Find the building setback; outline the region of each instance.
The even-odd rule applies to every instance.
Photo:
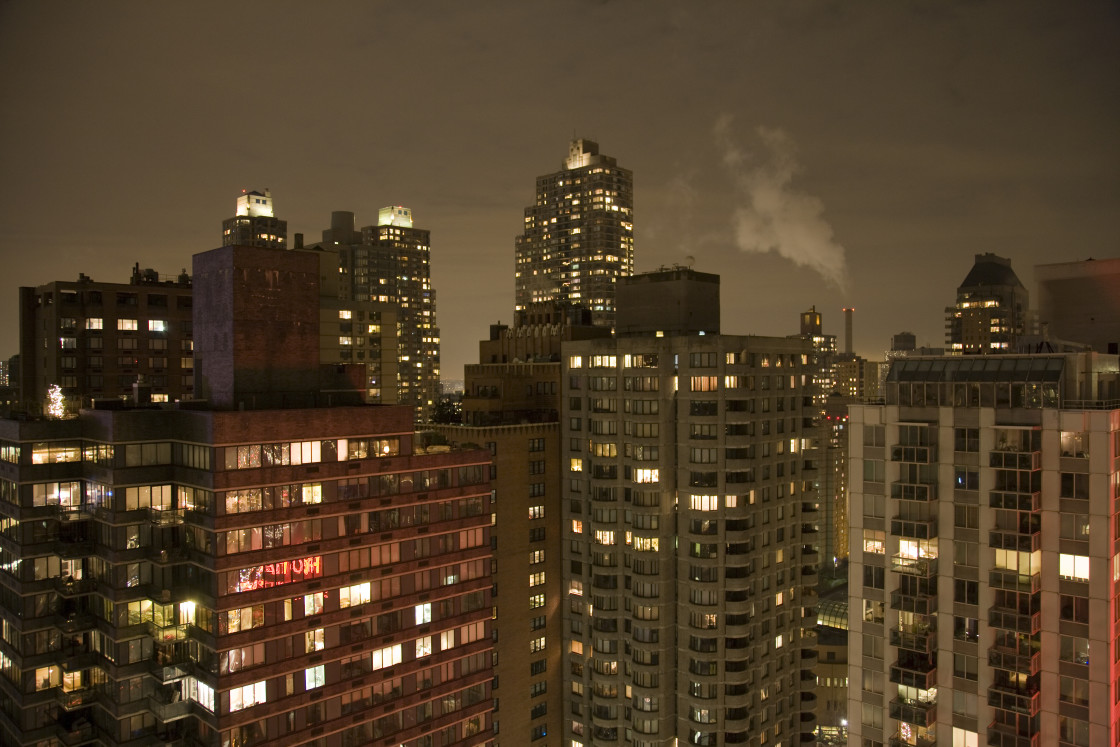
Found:
[[[618,166],[615,159],[600,154],[598,143],[584,139],[572,140],[562,170],[536,178],[536,201],[524,210],[524,232],[517,237],[515,245],[515,304],[518,311],[527,310],[532,304],[558,302],[563,305],[579,306],[591,311],[593,324],[609,327],[614,325],[616,287],[620,278],[633,274],[633,172]]]
[[[886,381],[885,404],[853,404],[850,408],[851,489],[849,715],[852,745],[991,745],[997,747],[1116,744],[1118,739],[1117,639],[1120,601],[1113,583],[1117,567],[1112,528],[1120,518],[1115,503],[1120,476],[1120,392],[1117,356],[1086,353],[1065,355],[1004,355],[990,358],[916,357],[894,360]]]

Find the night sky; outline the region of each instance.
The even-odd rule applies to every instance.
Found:
[[[842,306],[855,306],[855,351],[878,360],[894,332],[913,331],[921,344],[944,344],[944,311],[979,251],[1005,255],[1032,292],[1034,264],[1120,256],[1120,5],[1116,2],[665,2],[654,0],[535,2],[4,2],[0,0],[0,321],[0,357],[17,353],[17,287],[90,275],[98,281],[127,282],[133,263],[171,275],[190,267],[192,254],[216,247],[239,190],[271,188],[279,218],[314,242],[335,210],[352,210],[360,226],[374,223],[379,206],[411,206],[417,226],[430,229],[444,379],[459,379],[492,322],[513,320],[513,244],[538,175],[559,170],[572,135],[591,138],[635,175],[635,257],[638,272],[679,263],[721,275],[725,333],[796,334],[799,312],[816,304],[828,333],[843,336]]]

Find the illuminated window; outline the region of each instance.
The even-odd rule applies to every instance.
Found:
[[[152,319],[148,321],[148,330],[151,332],[168,332],[168,323],[166,320]]]
[[[536,609],[544,607],[545,603],[545,596],[542,592],[541,594],[532,595],[529,599],[529,603],[530,609]]]
[[[1066,554],[1059,554],[1059,576],[1063,579],[1081,581],[1089,581],[1089,557],[1085,556]]]
[[[529,586],[533,587],[545,584],[545,573],[544,571],[536,573],[530,574],[529,579]]]
[[[325,665],[319,665],[311,668],[305,669],[305,689],[309,690],[321,687],[325,684]]]
[[[99,330],[103,329],[103,318],[87,318],[85,324],[85,329],[90,330]]]
[[[229,710],[231,713],[262,703],[266,702],[266,681],[260,681],[247,685],[231,689],[229,696],[230,700]],[[318,669],[323,669],[321,665]]]
[[[423,603],[425,604],[416,605],[414,609],[415,617],[415,624],[420,625],[430,623],[432,619],[431,603]]]
[[[339,589],[339,604],[340,608],[344,608],[366,603],[371,602],[370,589],[370,581]]]
[[[432,636],[425,636],[415,641],[415,658],[419,659],[420,658],[431,655],[432,651]]]
[[[863,546],[864,552],[883,554],[885,553],[885,530],[877,530],[863,529]]]
[[[712,495],[690,495],[690,509],[704,511],[713,511],[719,509],[719,500],[718,496]]]
[[[117,327],[118,331],[136,331],[138,328],[138,319],[122,319],[117,319]]]
[[[571,458],[570,463],[570,471],[575,472],[582,472],[582,458]]]
[[[305,632],[305,653],[310,653],[321,650],[325,647],[324,636],[324,629],[319,628]]]
[[[633,481],[637,483],[657,483],[659,480],[659,469],[656,468],[635,469],[633,472]]]

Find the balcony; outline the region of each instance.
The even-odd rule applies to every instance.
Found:
[[[93,702],[95,695],[93,688],[84,688],[68,691],[58,690],[57,695],[57,699],[62,708],[68,711],[83,707]]]
[[[890,629],[890,644],[895,647],[927,654],[933,653],[936,642],[936,636],[933,631],[916,629],[909,631]]]
[[[1041,492],[1025,493],[990,491],[989,496],[989,504],[992,508],[1022,511],[1038,511],[1041,507]]]
[[[922,464],[933,464],[936,460],[936,449],[931,446],[908,446],[896,445],[891,448],[891,461]]]
[[[1041,532],[1037,530],[1029,533],[1023,533],[1012,530],[994,530],[990,532],[989,543],[993,549],[1003,549],[1024,552],[1033,552],[1041,549]]]
[[[918,577],[923,578],[931,578],[937,575],[937,558],[913,558],[895,554],[892,558],[892,570],[896,572]]]
[[[1040,710],[1040,694],[1036,692],[1032,693],[1006,689],[993,686],[988,689],[988,706],[1027,715],[1033,716],[1038,714]]]
[[[936,747],[936,738],[918,736],[913,742],[908,742],[904,740],[899,736],[895,735],[888,740],[889,747]]]
[[[153,526],[160,527],[166,527],[180,525],[184,523],[185,513],[185,509],[163,509],[155,507],[149,507],[148,512],[150,521]]]
[[[992,450],[989,455],[989,466],[996,469],[1025,470],[1029,471],[1041,469],[1041,452],[1023,452]]]
[[[1038,634],[1041,629],[1041,614],[1037,612],[1032,614],[1020,614],[1014,611],[994,608],[989,611],[989,624],[994,627],[1015,632],[1030,634]]]
[[[1035,675],[1039,674],[1041,666],[1041,652],[1030,654],[1019,654],[1013,651],[1008,651],[994,648],[989,650],[988,659],[990,666],[996,668],[1014,672]]]
[[[896,591],[891,593],[890,602],[890,608],[897,611],[910,612],[921,615],[936,614],[936,594],[922,595],[914,595]]]
[[[909,687],[914,687],[925,690],[930,689],[936,685],[937,678],[936,665],[926,662],[905,662],[900,659],[890,669],[890,682]]]
[[[1040,747],[1041,742],[1039,734],[1029,735],[1020,734],[1013,726],[998,723],[993,721],[988,727],[987,742],[988,747]]]
[[[937,520],[933,518],[911,520],[897,517],[892,519],[890,533],[894,536],[918,539],[931,539],[937,537]]]
[[[895,499],[928,502],[937,499],[938,492],[935,484],[908,483],[899,481],[891,482],[891,497]]]
[[[992,588],[1032,593],[1038,593],[1041,588],[1041,573],[1036,573],[1030,576],[1024,576],[1015,571],[1002,569],[992,569],[989,576],[989,584]]]
[[[889,703],[889,718],[927,728],[934,724],[937,719],[936,702],[927,702],[916,700],[904,700],[896,698]]]

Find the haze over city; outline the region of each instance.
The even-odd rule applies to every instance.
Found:
[[[353,210],[360,225],[374,223],[379,206],[406,205],[430,234],[444,379],[459,379],[491,322],[513,320],[513,245],[537,175],[559,170],[571,137],[588,137],[635,175],[635,269],[684,264],[722,275],[724,329],[732,333],[795,334],[798,312],[814,305],[825,314],[825,331],[842,334],[841,307],[855,306],[855,352],[878,359],[895,331],[911,330],[922,344],[943,344],[943,309],[980,251],[1008,257],[1029,288],[1033,265],[1117,255],[1120,187],[1120,58],[1117,3],[809,3],[693,4],[618,2],[510,3],[187,5],[0,3],[0,162],[8,176],[0,190],[0,238],[5,264],[0,356],[17,353],[16,288],[87,274],[102,282],[126,282],[134,262],[169,276],[191,266],[191,255],[214,248],[240,189],[271,189],[279,218],[314,242],[335,210]]]

